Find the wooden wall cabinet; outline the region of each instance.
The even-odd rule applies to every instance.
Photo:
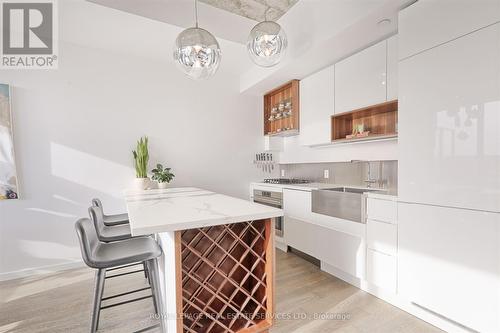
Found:
[[[290,136],[299,134],[299,111],[300,107],[299,96],[299,80],[293,80],[267,93],[264,97],[264,135]]]
[[[398,109],[398,100],[387,102],[348,112],[333,115],[331,118],[332,142],[342,142],[379,139],[393,137],[397,137]],[[362,133],[355,134],[355,130],[360,125],[364,127]]]

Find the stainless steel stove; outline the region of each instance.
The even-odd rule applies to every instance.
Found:
[[[270,179],[264,179],[263,183],[278,184],[305,184],[311,182],[308,180],[303,179],[299,179],[279,178],[274,178]]]

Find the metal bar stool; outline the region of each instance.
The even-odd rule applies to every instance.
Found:
[[[121,214],[108,215],[104,214],[103,206],[101,201],[100,200],[100,199],[95,198],[93,199],[92,200],[92,206],[97,207],[98,207],[102,210],[104,223],[107,226],[113,226],[127,224],[129,223],[129,219],[128,214],[125,213]]]
[[[153,304],[157,313],[161,313],[161,298],[159,284],[159,279],[157,265],[157,259],[162,253],[161,249],[157,243],[150,237],[136,237],[110,243],[106,243],[99,241],[98,235],[92,222],[87,218],[83,218],[76,221],[75,228],[79,239],[82,257],[87,266],[91,268],[97,269],[96,275],[91,324],[91,332],[93,333],[97,331],[99,323],[99,318],[101,310],[151,297],[153,298]],[[150,278],[150,287],[135,290],[103,298],[104,284],[106,276],[106,271],[121,266],[130,265],[135,263],[144,263],[148,266]],[[151,289],[152,294],[134,299],[103,306],[101,306],[102,301],[111,299],[141,291]],[[108,278],[120,276],[120,274],[108,276]]]
[[[89,207],[89,215],[94,224],[97,234],[99,241],[107,243],[112,242],[123,240],[127,239],[132,238],[131,232],[129,224],[125,224],[110,226],[106,226],[104,222],[104,215],[101,207],[97,206]],[[148,274],[147,265],[143,264],[144,277],[148,278]],[[123,273],[123,275],[134,273],[137,271],[127,273]],[[117,269],[122,268],[126,268],[124,267],[117,267]]]

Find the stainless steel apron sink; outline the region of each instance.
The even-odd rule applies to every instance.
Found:
[[[312,212],[348,220],[360,223],[365,223],[366,197],[363,193],[370,192],[380,192],[380,189],[365,189],[346,187],[337,187],[333,188],[329,188],[312,191]]]

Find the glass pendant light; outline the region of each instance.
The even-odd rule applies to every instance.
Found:
[[[206,79],[215,74],[219,66],[221,57],[221,51],[218,43],[215,37],[206,30],[198,27],[198,19],[197,0],[195,0],[195,17],[196,25],[181,32],[178,36],[176,40],[173,53],[175,62],[180,69],[190,77],[194,79]]]
[[[265,21],[258,23],[251,31],[247,41],[247,50],[252,61],[256,64],[263,67],[270,67],[279,63],[285,55],[287,46],[287,38],[285,33],[279,24],[273,21],[267,21],[267,14],[268,8],[265,14]]]

